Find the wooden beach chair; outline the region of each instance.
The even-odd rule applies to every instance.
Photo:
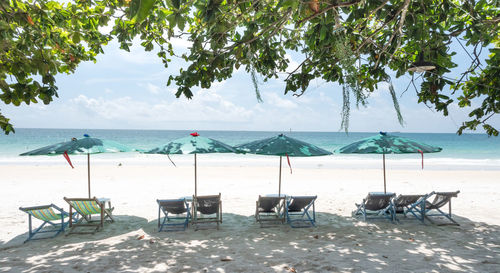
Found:
[[[19,209],[24,212],[28,214],[28,224],[29,228],[28,237],[24,242],[25,243],[30,240],[34,240],[41,239],[51,238],[55,237],[65,230],[66,226],[75,219],[76,214],[71,215],[60,208],[53,204],[48,205],[37,206],[27,207],[20,207]],[[33,230],[33,226],[32,219],[33,217],[43,222],[41,225],[34,229]],[[42,233],[53,233],[53,236],[47,236],[35,238],[33,237],[37,234],[41,234]],[[67,222],[64,220],[68,218]],[[48,224],[50,226],[45,226]]]
[[[222,211],[221,194],[219,193],[218,195],[198,196],[193,196],[193,202],[192,206],[193,210],[192,217],[192,223],[196,230],[200,229],[200,226],[208,226],[205,224],[216,223],[216,228],[219,229],[219,224],[222,223]]]
[[[109,199],[99,198],[101,199],[95,197],[91,198],[68,198],[64,197],[64,199],[69,205],[70,211],[70,215],[74,209],[80,218],[75,224],[70,222],[69,227],[71,228],[67,235],[72,234],[93,234],[102,228],[106,219],[114,223],[114,221],[112,213],[113,209],[110,204]],[[90,228],[90,230],[80,231],[77,232],[76,229],[82,228]],[[110,205],[106,209],[106,201]],[[97,220],[91,218],[98,216]]]
[[[414,210],[418,212],[422,216],[419,218],[423,224],[425,219],[426,219],[433,224],[437,224],[430,218],[438,219],[436,218],[444,218],[450,221],[447,223],[437,223],[439,225],[459,225],[452,217],[451,203],[451,199],[458,196],[459,190],[454,192],[433,192],[429,194],[420,200],[419,205],[415,206]],[[443,207],[448,204],[448,211],[447,213],[440,209]],[[434,198],[430,203],[428,200],[434,196]]]
[[[158,231],[175,231],[184,230],[187,228],[189,221],[191,217],[190,208],[185,198],[180,199],[169,199],[157,200],[158,206]],[[163,213],[163,221],[161,221],[161,213]]]
[[[427,196],[427,194],[409,195],[403,195],[401,194],[394,198],[393,202],[396,214],[396,220],[400,220],[397,217],[398,214],[403,214],[404,217],[407,217],[407,214],[412,214],[416,219],[420,219],[421,217],[419,211],[415,209],[416,207],[420,205],[420,201]]]
[[[291,196],[286,202],[285,209],[285,213],[287,222],[292,228],[313,227],[315,226],[316,219],[315,210],[315,201],[317,198],[317,196]]]
[[[371,219],[384,218],[395,222],[395,208],[393,203],[394,193],[378,193],[370,192],[364,200],[359,204],[355,204],[357,208],[353,212],[353,216],[357,216],[362,215],[365,222],[367,219]]]
[[[256,209],[255,216],[256,220],[262,228],[266,224],[281,223],[282,225],[285,221],[285,215],[284,211],[285,201],[285,195],[277,196],[260,196],[259,194],[259,198],[256,202]]]

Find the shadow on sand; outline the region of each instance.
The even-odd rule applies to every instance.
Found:
[[[397,225],[384,220],[365,222],[349,217],[326,213],[317,213],[318,226],[314,228],[291,229],[287,224],[261,229],[252,216],[224,213],[224,221],[219,231],[215,229],[195,231],[191,228],[180,232],[157,232],[157,221],[131,216],[118,216],[115,223],[106,225],[104,230],[93,235],[79,235],[65,236],[22,244],[26,233],[1,246],[0,255],[0,271],[60,272],[65,271],[106,272],[291,272],[381,272],[496,272],[500,266],[500,226],[474,222],[462,217],[456,217],[461,226],[445,226],[423,225],[413,220],[404,220]],[[12,241],[22,241],[13,245]]]

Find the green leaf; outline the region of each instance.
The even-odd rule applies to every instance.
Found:
[[[325,25],[322,25],[320,31],[320,41],[323,41],[325,39],[327,32],[328,29],[327,28]]]
[[[181,31],[183,31],[185,26],[185,21],[184,16],[183,18],[180,14],[176,14],[175,19],[176,24]]]
[[[76,44],[80,43],[80,33],[76,32],[72,35],[72,41]]]
[[[138,6],[137,10],[135,14],[132,14],[132,22],[137,23],[139,23],[143,21],[150,13],[154,5],[155,1],[156,0],[132,0],[132,2],[138,2]]]

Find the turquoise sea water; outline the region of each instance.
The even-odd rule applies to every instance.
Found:
[[[18,158],[18,154],[47,145],[70,140],[73,137],[81,138],[85,133],[91,136],[112,140],[128,145],[133,148],[144,149],[149,149],[159,146],[177,138],[186,136],[193,131],[165,130],[113,130],[81,129],[28,129],[18,128],[15,134],[7,135],[0,135],[0,158],[4,160]],[[442,147],[443,152],[432,154],[426,154],[426,158],[469,159],[492,159],[496,161],[500,159],[500,137],[489,137],[483,134],[467,134],[460,136],[453,134],[421,133],[393,133],[393,134],[406,137],[432,145]],[[198,131],[201,135],[219,140],[228,144],[234,145],[272,136],[282,133],[316,145],[327,150],[332,151],[357,140],[377,134],[377,132],[358,133],[354,132],[347,135],[343,132],[274,132],[252,131]],[[351,155],[355,157],[377,157],[377,155]],[[403,158],[415,157],[415,155],[397,155]]]

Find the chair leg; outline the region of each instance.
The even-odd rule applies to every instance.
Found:
[[[33,216],[29,215],[29,235],[28,240],[32,238],[30,237],[33,237],[32,226],[32,217]],[[25,243],[27,241],[26,239]]]
[[[72,209],[73,209],[71,205],[70,204],[69,210],[69,214],[72,215],[73,215]],[[72,227],[73,221],[70,221],[69,226],[71,229]]]
[[[425,209],[426,203],[425,205],[426,199],[424,199],[422,203],[421,201],[420,208],[421,206],[420,211],[420,221],[424,224],[425,224],[426,212],[426,207]]]
[[[161,206],[159,206],[158,211],[158,227],[159,231],[161,231],[160,228],[160,222],[161,216],[160,218],[161,214],[160,215],[161,211]]]
[[[451,214],[447,214],[444,212],[437,208],[436,209],[439,213],[453,223],[447,223],[437,224],[440,225],[455,225],[459,226],[459,225],[451,216]],[[431,218],[427,217],[429,221],[431,220],[429,219]],[[431,221],[433,224],[435,223]]]
[[[258,209],[259,207],[259,203],[260,202],[256,201],[256,206],[255,217],[257,222],[259,222],[259,217],[258,219],[259,213]]]
[[[101,206],[100,219],[101,217],[100,222],[100,227],[103,228],[104,220],[105,208],[103,203]]]

